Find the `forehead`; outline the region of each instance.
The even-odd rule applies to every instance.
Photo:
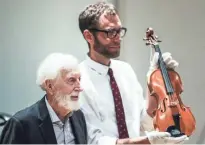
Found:
[[[119,16],[117,14],[113,15],[108,14],[105,12],[100,16],[99,21],[100,28],[117,28],[121,27],[122,24],[121,23]]]
[[[76,78],[80,77],[81,73],[80,75],[80,70],[78,69],[74,69],[70,70],[63,70],[61,71],[63,79],[64,78],[76,77]]]

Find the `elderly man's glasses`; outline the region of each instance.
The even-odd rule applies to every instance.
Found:
[[[114,38],[119,34],[121,39],[122,38],[125,36],[127,29],[128,28],[122,27],[122,28],[116,29],[109,29],[105,30],[93,28],[88,30],[91,30],[89,31],[103,32],[107,34],[107,37],[112,39]]]

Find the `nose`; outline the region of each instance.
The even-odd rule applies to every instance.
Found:
[[[74,90],[78,92],[79,92],[83,91],[82,87],[78,86],[80,87],[76,87]]]
[[[75,90],[81,92],[83,90],[81,86],[80,80],[77,80]]]
[[[119,43],[120,41],[121,43],[122,37],[121,39],[120,33],[116,33],[118,34],[114,37],[114,41]]]

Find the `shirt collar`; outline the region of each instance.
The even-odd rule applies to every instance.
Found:
[[[104,76],[108,74],[108,69],[111,68],[112,64],[111,62],[110,65],[111,66],[107,66],[99,63],[93,60],[87,55],[86,58],[86,62],[89,67],[94,71],[95,71],[99,74],[101,75],[105,75]]]
[[[48,109],[48,113],[49,112],[52,122],[52,123],[59,122],[60,121],[61,123],[61,121],[53,109],[48,102],[46,96],[45,98],[46,105]]]

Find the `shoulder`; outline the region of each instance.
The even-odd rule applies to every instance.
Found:
[[[131,68],[131,65],[130,64],[126,62],[121,60],[111,59],[111,61],[112,65],[117,66],[121,68],[127,67],[125,68]]]
[[[27,122],[31,121],[31,122],[35,121],[38,117],[38,109],[37,105],[38,107],[38,102],[34,104],[19,111],[14,114],[11,118],[11,120],[18,122],[24,123],[22,122]]]
[[[84,60],[80,62],[79,65],[80,68],[84,67],[86,63],[86,60]]]
[[[135,85],[139,83],[138,80],[137,75],[132,67],[129,63],[119,60],[113,60],[111,61],[112,65],[113,70],[114,68],[115,74],[116,72],[118,76],[126,78],[127,82],[129,82],[131,85],[131,82],[136,84]]]
[[[85,60],[81,62],[80,61],[79,67],[81,74],[81,75],[85,73],[87,73],[87,67],[86,60]]]
[[[124,71],[129,72],[134,72],[134,71],[130,64],[124,61],[112,59],[111,61],[112,65],[113,68],[121,71],[124,72]]]

